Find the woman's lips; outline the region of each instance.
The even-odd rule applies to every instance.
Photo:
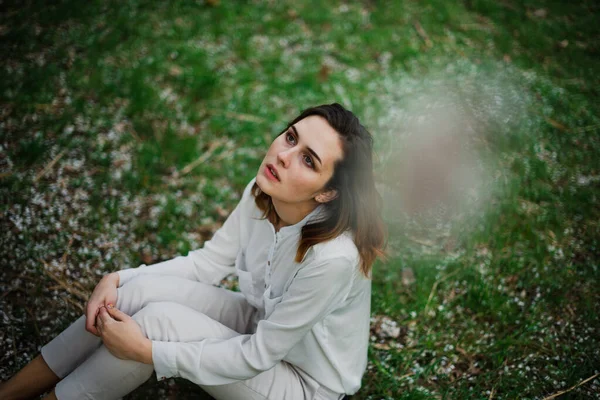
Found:
[[[267,177],[269,179],[275,182],[279,182],[279,181],[278,177],[274,175],[271,171],[271,169],[276,170],[271,164],[268,164],[265,168],[265,174]],[[277,173],[276,171],[275,173]]]

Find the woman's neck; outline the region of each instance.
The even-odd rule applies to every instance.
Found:
[[[293,225],[294,225],[301,221],[319,205],[316,201],[304,203],[285,203],[272,198],[273,206],[278,217],[278,221],[273,224],[277,232],[283,227]]]

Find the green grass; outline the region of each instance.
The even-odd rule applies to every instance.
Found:
[[[268,143],[302,108],[336,100],[350,107],[375,135],[380,160],[378,177],[389,184],[402,160],[396,152],[425,104],[435,104],[439,97],[464,106],[461,113],[481,131],[475,146],[488,174],[483,186],[487,197],[482,207],[463,207],[442,227],[393,213],[396,202],[389,202],[390,260],[375,266],[372,309],[374,318],[388,317],[401,327],[398,338],[380,337],[374,324],[367,371],[356,399],[540,399],[576,385],[600,372],[598,269],[599,240],[600,102],[598,5],[592,1],[571,2],[470,0],[464,1],[299,2],[156,2],[144,1],[76,3],[66,0],[52,2],[8,2],[0,19],[0,41],[3,51],[0,73],[0,174],[2,271],[0,375],[4,381],[81,312],[85,300],[57,286],[48,273],[91,290],[101,274],[121,268],[165,260],[201,246],[222,223],[257,168]],[[198,387],[178,379],[170,384],[148,382],[129,398],[198,396]],[[600,398],[599,377],[569,391],[560,398]],[[415,283],[402,284],[402,269],[415,271]]]

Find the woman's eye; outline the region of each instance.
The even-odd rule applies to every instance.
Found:
[[[313,163],[312,158],[307,155],[304,155],[303,158],[304,158],[304,162],[311,168],[314,168],[314,164]]]
[[[293,135],[289,132],[286,135],[286,139],[289,143],[294,144],[295,144],[295,139]]]

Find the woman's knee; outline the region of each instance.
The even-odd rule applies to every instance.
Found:
[[[117,307],[128,314],[133,314],[150,302],[154,300],[153,294],[157,292],[157,287],[161,284],[161,280],[159,276],[143,275],[132,279],[121,287],[117,289]]]
[[[176,303],[168,302],[151,302],[146,305],[140,310],[131,317],[137,321],[149,317],[154,317],[159,318],[168,316],[170,308],[177,305]]]
[[[139,325],[146,336],[151,340],[166,341],[192,341],[201,340],[207,338],[227,338],[235,336],[240,334],[233,330],[214,320],[202,313],[180,304],[172,302],[152,302],[148,304],[136,313],[132,317]]]
[[[179,306],[178,304],[169,302],[150,302],[133,315],[132,317],[138,324],[141,328],[144,334],[151,340],[169,340],[170,336],[173,336],[169,333],[170,325],[170,319],[173,308]]]

